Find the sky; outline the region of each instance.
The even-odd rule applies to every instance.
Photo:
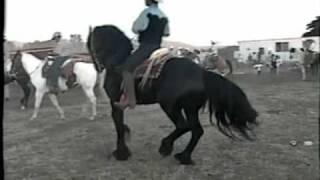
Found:
[[[179,41],[200,46],[210,45],[211,40],[216,41],[222,45],[236,45],[238,41],[275,38],[283,38],[300,37],[306,30],[306,25],[320,15],[320,0],[212,0],[164,0],[159,6],[169,18],[171,36],[165,39]],[[55,31],[60,31],[65,38],[69,38],[70,34],[81,34],[84,40],[87,37],[90,25],[95,26],[107,24],[111,24],[115,25],[125,32],[130,37],[135,36],[131,31],[132,24],[139,14],[145,8],[143,0],[6,0],[5,35],[8,40],[27,42],[38,40],[46,40],[50,39]]]

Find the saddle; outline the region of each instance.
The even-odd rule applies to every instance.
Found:
[[[91,59],[87,56],[83,55],[76,55],[72,56],[61,56],[53,57],[51,56],[47,57],[46,62],[42,70],[42,73],[43,77],[47,78],[47,84],[56,87],[58,87],[58,78],[61,77],[65,79],[66,79],[66,84],[69,89],[77,85],[76,80],[76,76],[73,71],[75,63],[79,62],[92,63],[93,63]]]
[[[143,87],[144,87],[148,80],[151,81],[149,80],[157,79],[161,73],[162,70],[166,62],[174,56],[172,52],[167,48],[160,48],[152,53],[149,58],[136,68],[135,73],[134,72],[136,80],[141,78],[140,86]]]

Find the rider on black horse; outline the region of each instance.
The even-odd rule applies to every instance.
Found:
[[[169,36],[169,25],[167,16],[159,9],[158,4],[161,0],[144,0],[147,8],[143,10],[139,16],[135,21],[132,28],[133,32],[138,35],[138,39],[139,45],[138,49],[129,56],[126,61],[122,64],[120,68],[122,73],[123,81],[123,94],[119,102],[114,103],[122,109],[124,109],[129,106],[130,108],[134,108],[136,104],[135,90],[134,77],[134,72],[137,67],[144,61],[148,59],[151,54],[156,50],[160,48],[162,41],[162,36]]]

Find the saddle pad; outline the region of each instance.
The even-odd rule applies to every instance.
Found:
[[[161,72],[164,65],[167,61],[167,60],[165,61],[161,61],[161,62],[154,65],[152,65],[150,73],[148,75],[148,79],[154,79],[158,78]],[[135,71],[135,78],[142,78],[144,75],[149,66],[149,64],[152,62],[150,61],[145,61],[143,64],[139,65]]]
[[[173,55],[171,51],[169,49],[165,48],[160,48],[151,54],[150,58],[142,63],[141,65],[136,68],[135,73],[135,77],[138,78],[143,78],[145,82],[146,80],[147,79],[154,79],[158,78],[161,72],[164,65],[167,61],[173,57]]]

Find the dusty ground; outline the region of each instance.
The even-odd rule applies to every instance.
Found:
[[[193,154],[193,158],[197,164],[193,166],[180,166],[172,156],[163,159],[158,153],[161,139],[173,130],[173,126],[157,105],[149,106],[140,106],[134,111],[129,111],[126,115],[126,121],[132,129],[131,141],[129,145],[133,155],[127,162],[116,161],[110,154],[115,148],[116,134],[110,114],[110,106],[104,101],[100,100],[98,109],[99,117],[94,121],[88,121],[89,111],[82,111],[81,104],[85,101],[83,92],[79,89],[75,89],[60,96],[60,103],[66,111],[67,120],[60,120],[57,112],[46,97],[41,109],[39,117],[36,121],[29,121],[33,110],[20,111],[18,101],[22,94],[21,90],[14,85],[10,88],[13,96],[10,101],[4,103],[4,147],[6,180],[52,180],[72,179],[77,180],[130,180],[134,179],[145,180],[210,180],[302,180],[314,180],[319,179],[319,121],[318,117],[319,85],[316,81],[301,82],[296,72],[281,73],[278,77],[265,73],[260,76],[249,74],[236,75],[232,79],[242,87],[247,94],[253,105],[260,113],[259,120],[261,124],[256,130],[259,140],[255,142],[233,142],[222,135],[213,127],[209,123],[207,114],[201,115],[201,121],[205,128],[205,133]],[[191,137],[187,134],[175,143],[174,153],[182,151]],[[293,139],[299,143],[293,147],[288,143]],[[314,143],[310,146],[306,146],[302,143],[308,140]]]

